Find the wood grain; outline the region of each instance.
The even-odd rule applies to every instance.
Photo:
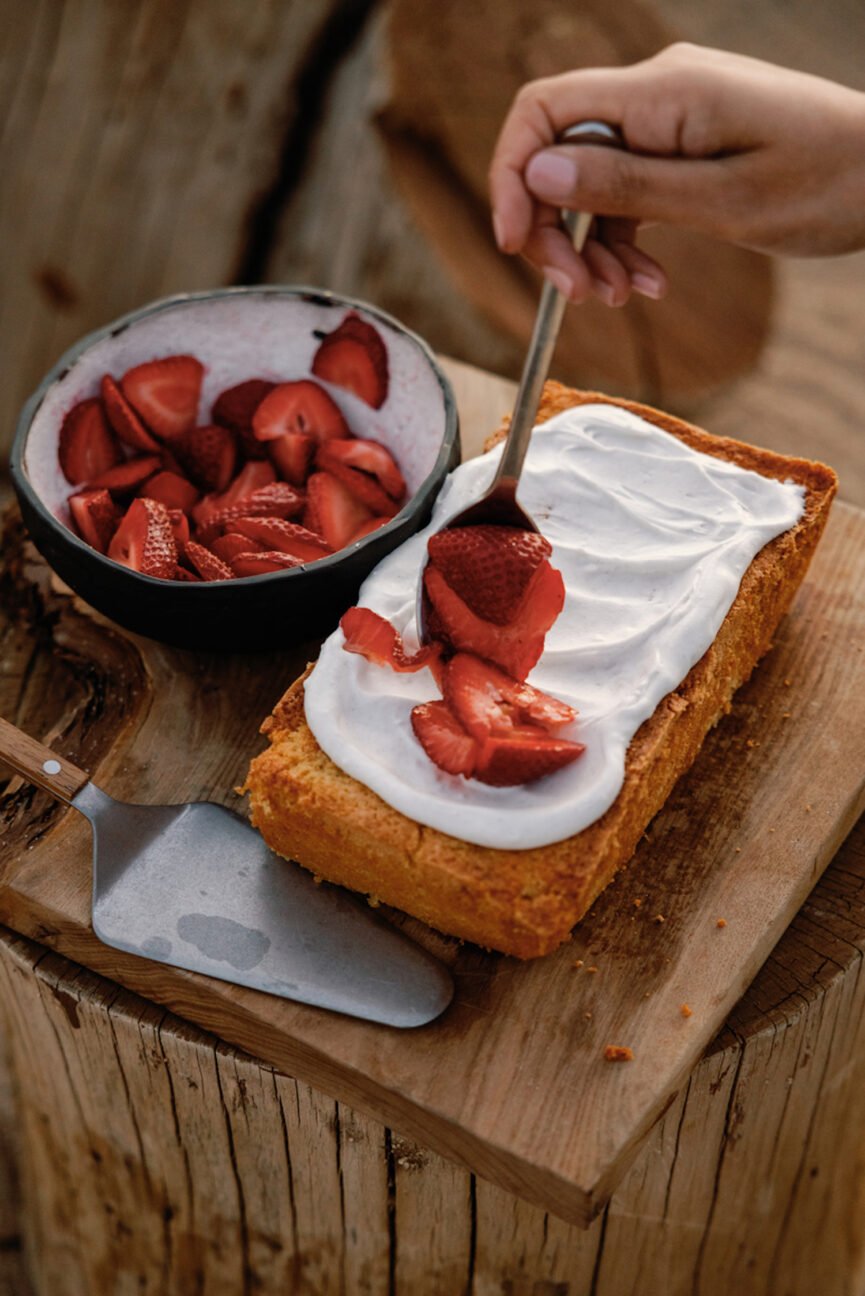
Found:
[[[459,987],[456,1003],[442,1021],[406,1037],[130,958],[95,942],[89,924],[89,833],[77,816],[53,814],[39,823],[38,841],[17,797],[10,798],[0,909],[2,920],[321,1089],[514,1193],[569,1219],[585,1222],[604,1205],[645,1135],[749,982],[857,818],[865,766],[865,657],[862,652],[865,518],[841,505],[834,514],[808,580],[771,653],[654,823],[634,861],[559,953],[528,967],[463,946],[401,919],[423,941],[453,964]],[[102,753],[87,763],[112,794],[150,802],[211,795],[230,803],[256,739],[254,729],[308,655],[259,655],[238,669],[239,660],[179,653],[117,632],[67,596],[53,591],[45,567],[27,557],[16,578],[56,621],[55,638],[88,685],[91,741]],[[469,453],[477,447],[507,405],[508,388],[462,368],[454,368]],[[633,1046],[636,1062],[615,1068],[602,1060],[605,1043]],[[687,1022],[678,1011],[684,1000],[694,1009]],[[116,696],[123,723],[105,701]]]

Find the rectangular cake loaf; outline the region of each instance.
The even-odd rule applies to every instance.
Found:
[[[799,483],[806,493],[800,522],[764,546],[746,569],[737,595],[709,649],[638,730],[628,748],[623,788],[609,809],[587,829],[553,845],[523,850],[502,850],[477,846],[421,825],[389,806],[376,794],[338,768],[319,747],[304,718],[303,678],[293,684],[262,727],[270,746],[251,763],[248,780],[252,821],[273,849],[325,878],[402,909],[445,932],[524,959],[541,956],[561,944],[620,866],[632,856],[639,839],[681,775],[690,767],[708,730],[730,709],[731,699],[764,654],[805,573],[824,526],[837,485],[833,471],[820,464],[784,456],[710,434],[648,407],[547,383],[538,422],[576,405],[601,401],[620,406],[653,423],[696,450],[772,478]]]

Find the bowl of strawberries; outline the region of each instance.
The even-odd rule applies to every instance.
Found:
[[[94,607],[130,630],[177,646],[215,650],[251,650],[289,644],[327,633],[355,600],[359,586],[380,559],[427,523],[438,490],[460,456],[458,421],[451,385],[427,345],[393,318],[371,306],[318,289],[262,286],[183,295],[153,303],[86,337],[63,356],[22,410],[12,454],[12,477],[25,522],[36,545],[61,578]]]

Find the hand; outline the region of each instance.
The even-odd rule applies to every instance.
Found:
[[[816,77],[737,55],[678,43],[646,61],[624,68],[586,69],[532,82],[519,91],[501,130],[489,173],[496,239],[503,251],[522,254],[575,303],[593,294],[609,305],[623,305],[633,290],[657,299],[668,287],[664,269],[633,244],[640,224],[665,222],[765,252],[805,256],[841,254],[865,247],[865,95]],[[554,146],[557,135],[571,123],[597,118],[621,127],[628,152],[596,146]],[[577,255],[558,223],[562,206],[599,214],[582,254]]]

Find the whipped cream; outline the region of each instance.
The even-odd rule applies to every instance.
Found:
[[[585,744],[585,754],[565,769],[525,786],[495,788],[438,770],[413,735],[409,715],[415,704],[441,696],[429,670],[402,675],[344,650],[339,628],[330,636],[305,687],[305,717],[320,746],[337,766],[376,792],[385,802],[418,822],[477,845],[502,849],[527,849],[552,844],[585,829],[609,808],[623,784],[626,748],[639,727],[709,648],[738,590],[742,576],[761,547],[796,523],[804,509],[804,488],[780,482],[695,451],[643,419],[618,407],[598,403],[567,410],[535,429],[521,478],[519,498],[553,546],[552,564],[562,572],[566,588],[565,607],[546,637],[545,652],[528,679],[534,686],[576,707],[579,719],[559,732]],[[501,452],[498,448],[455,469],[439,496],[431,525],[382,561],[363,584],[358,602],[392,621],[410,651],[416,647],[415,596],[429,534],[486,491]]]

